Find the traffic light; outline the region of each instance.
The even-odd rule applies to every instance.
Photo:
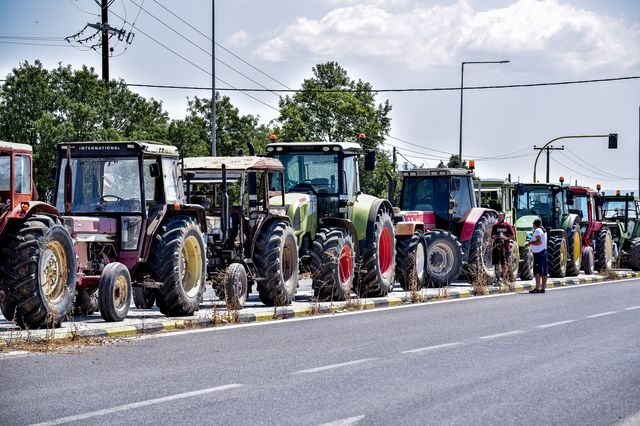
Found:
[[[617,149],[618,141],[618,134],[616,133],[611,133],[613,134],[609,134],[609,141],[608,148],[611,149]]]

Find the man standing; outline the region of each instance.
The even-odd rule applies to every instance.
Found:
[[[546,231],[542,226],[540,219],[535,219],[533,223],[534,230],[533,235],[529,243],[532,247],[534,258],[534,270],[536,285],[535,289],[528,291],[531,293],[545,293],[548,272],[547,267],[547,235]]]
[[[505,217],[504,213],[498,213],[498,222],[494,225],[492,231],[493,247],[493,262],[498,276],[498,280],[506,280],[509,275],[509,258],[511,255],[511,242],[515,235],[512,225],[505,221]]]

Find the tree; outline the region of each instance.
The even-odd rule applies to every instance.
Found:
[[[385,172],[393,169],[389,154],[381,149],[384,139],[389,134],[391,120],[389,116],[392,107],[387,100],[377,105],[371,84],[361,80],[355,81],[348,76],[347,71],[334,61],[314,66],[312,70],[313,77],[304,80],[299,91],[292,96],[286,96],[280,100],[280,115],[276,121],[279,125],[278,133],[281,140],[286,141],[355,141],[358,133],[366,133],[364,148],[378,149],[376,156],[378,165],[374,173],[361,173],[361,183],[364,191],[381,197],[385,196],[388,185]]]
[[[466,161],[462,161],[462,163],[460,162],[460,158],[459,156],[454,154],[455,155],[451,155],[446,166],[448,168],[468,168],[467,163]],[[438,166],[438,167],[442,167],[439,165],[444,163],[442,163],[442,160]],[[441,166],[444,167],[444,165]]]

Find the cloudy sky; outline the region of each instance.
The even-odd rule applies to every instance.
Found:
[[[369,81],[377,89],[459,87],[461,61],[510,60],[508,64],[465,65],[465,86],[508,85],[640,76],[640,3],[636,0],[313,0],[219,0],[215,2],[216,52],[216,87],[285,89],[299,87],[316,63],[337,60],[353,78]],[[590,185],[601,183],[608,188],[637,188],[639,136],[640,79],[609,82],[541,87],[470,90],[464,91],[463,158],[475,158],[479,176],[504,177],[510,172],[514,179],[531,180],[535,153],[533,149],[558,136],[619,133],[619,150],[606,150],[606,139],[575,139],[562,142],[567,150],[552,154],[551,175]],[[202,0],[116,0],[111,7],[110,24],[136,34],[131,44],[115,42],[110,75],[132,83],[211,87],[211,1]],[[63,41],[64,37],[78,33],[86,24],[100,21],[95,0],[0,0],[0,79],[21,61],[39,59],[50,69],[60,62],[76,67],[86,64],[100,70],[100,54]],[[434,167],[440,159],[458,151],[460,94],[458,90],[380,93],[377,100],[389,99],[393,107],[391,136],[386,149],[395,147],[411,162]],[[278,94],[226,92],[243,113],[257,114],[264,123],[276,117]],[[184,117],[187,96],[209,96],[206,91],[135,88],[143,95],[161,100],[173,118]],[[544,176],[544,161],[539,162],[538,174]]]

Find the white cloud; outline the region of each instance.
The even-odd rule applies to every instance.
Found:
[[[640,64],[640,28],[623,21],[578,8],[556,0],[520,0],[507,7],[478,11],[463,0],[449,6],[415,6],[412,10],[390,11],[385,2],[376,0],[325,0],[331,3],[348,5],[336,8],[319,19],[300,17],[293,23],[277,31],[277,35],[263,43],[255,53],[263,59],[274,61],[288,60],[301,54],[339,59],[344,57],[376,61],[384,60],[414,69],[450,65],[461,60],[494,56],[520,62],[534,61],[540,67],[573,71],[577,73],[612,67],[617,70],[628,69]]]
[[[245,30],[241,30],[234,33],[225,40],[225,44],[229,46],[236,47],[243,47],[247,46],[251,39],[251,37]]]

